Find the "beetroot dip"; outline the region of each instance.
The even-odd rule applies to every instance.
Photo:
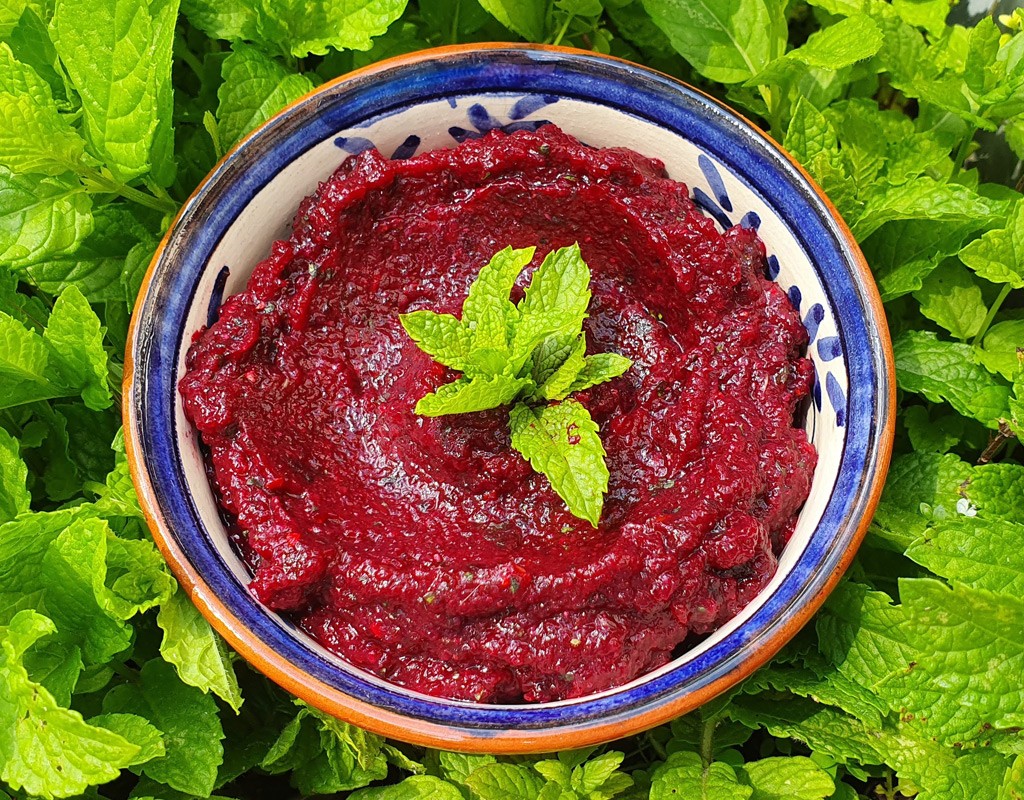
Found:
[[[544,701],[581,696],[617,686],[667,662],[688,638],[711,632],[731,618],[767,584],[808,493],[817,456],[793,416],[813,381],[804,328],[784,292],[766,277],[764,248],[753,231],[737,227],[723,234],[693,205],[685,185],[666,178],[663,163],[624,149],[591,149],[549,124],[534,132],[496,133],[404,160],[388,160],[373,149],[349,159],[299,207],[289,240],[276,242],[242,293],[224,302],[218,321],[195,336],[180,385],[186,414],[201,434],[221,507],[235,523],[234,539],[254,573],[251,589],[269,607],[287,612],[319,642],[355,666],[426,694],[485,702]],[[401,327],[398,314],[423,309],[459,314],[472,279],[497,250],[538,246],[512,297],[515,301],[546,252],[578,241],[592,274],[593,297],[585,327],[590,352],[619,352],[634,361],[626,375],[576,395],[599,425],[611,478],[599,529],[572,515],[541,474],[509,446],[508,409],[433,418],[414,415],[416,400],[458,376],[420,350]]]

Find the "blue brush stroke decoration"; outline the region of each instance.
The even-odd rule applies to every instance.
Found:
[[[768,278],[774,281],[778,276],[780,272],[780,265],[777,256],[773,255],[767,256],[766,262],[766,270]]]
[[[818,353],[821,359],[826,362],[831,361],[841,356],[841,339],[837,336],[827,336],[820,339],[817,344]]]
[[[714,218],[724,230],[732,227],[732,221],[715,200],[700,188],[693,188],[693,199],[696,205]]]
[[[756,231],[758,230],[761,224],[760,216],[755,211],[748,211],[741,219],[740,224],[742,227]]]
[[[790,287],[787,293],[791,303],[796,311],[800,311],[802,299],[802,294],[800,288],[794,285]]]
[[[344,137],[340,136],[335,138],[334,144],[341,149],[351,154],[355,155],[371,149],[375,147],[374,143],[368,139],[361,137]]]
[[[393,159],[405,159],[414,155],[421,143],[421,140],[419,136],[412,134],[405,139],[402,144],[396,148],[391,157]]]
[[[219,317],[219,310],[223,301],[223,294],[230,271],[229,267],[226,265],[222,267],[215,279],[211,295],[208,302],[207,319],[207,327],[211,326],[216,322]]]
[[[721,176],[715,164],[703,153],[698,156],[698,165],[705,177],[711,190],[724,211],[733,212],[733,206]]]
[[[527,95],[516,102],[508,114],[510,120],[521,120],[531,115],[542,108],[557,102],[559,98],[553,95]]]
[[[846,411],[846,397],[844,392],[837,379],[836,379],[831,372],[826,375],[826,389],[831,404],[835,410],[836,418],[836,425],[839,427],[845,427]]]
[[[804,325],[808,334],[808,345],[813,344],[817,335],[820,323],[824,320],[824,310],[821,304],[815,303],[810,309],[804,320]]]

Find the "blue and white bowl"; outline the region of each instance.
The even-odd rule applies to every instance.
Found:
[[[777,652],[815,612],[846,568],[866,530],[881,489],[891,449],[895,384],[890,343],[877,289],[849,231],[821,191],[779,147],[743,118],[686,85],[636,65],[584,52],[533,46],[494,45],[432,50],[393,59],[326,84],[283,111],[225,157],[189,200],[155,256],[136,306],[126,362],[126,432],[134,480],[155,539],[201,612],[246,659],[291,692],[329,713],[379,733],[419,744],[498,753],[551,751],[606,741],[640,731],[687,712],[739,681]],[[297,204],[352,154],[372,146],[395,158],[454,144],[492,129],[533,128],[549,120],[590,145],[627,147],[665,162],[670,177],[688,184],[697,203],[724,227],[737,223],[756,228],[768,251],[770,276],[785,288],[807,326],[816,381],[804,424],[819,456],[811,491],[773,580],[735,619],[671,663],[623,686],[584,698],[532,705],[480,705],[420,695],[356,669],[324,649],[288,620],[258,603],[246,588],[251,575],[231,544],[208,481],[195,432],[184,416],[177,386],[193,334],[212,319],[223,297],[240,291],[274,240],[287,237]]]

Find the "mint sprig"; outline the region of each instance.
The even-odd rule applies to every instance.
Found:
[[[537,471],[545,475],[571,512],[597,527],[610,478],[597,426],[584,406],[577,401],[565,399],[571,394],[622,375],[632,364],[630,359],[615,353],[586,354],[586,340],[582,327],[591,297],[589,268],[576,244],[550,252],[534,273],[523,299],[516,305],[509,299],[514,283],[533,257],[536,248],[515,249],[508,247],[494,255],[471,284],[460,318],[425,310],[399,315],[403,327],[418,346],[438,362],[463,373],[461,377],[418,400],[414,413],[429,417],[474,412],[516,403],[510,413],[511,443]]]

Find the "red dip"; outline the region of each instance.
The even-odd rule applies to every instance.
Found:
[[[255,575],[250,588],[269,607],[290,613],[314,638],[355,666],[421,693],[483,702],[546,701],[585,695],[622,684],[667,662],[684,641],[722,626],[767,584],[808,492],[817,456],[793,417],[812,382],[805,332],[785,293],[765,276],[764,248],[754,232],[737,227],[721,234],[691,201],[686,185],[667,179],[662,163],[625,149],[592,149],[550,125],[533,132],[499,133],[404,160],[388,160],[372,149],[349,159],[299,207],[290,239],[276,242],[242,293],[224,302],[218,321],[195,337],[180,386],[187,415],[202,435],[221,506],[236,523],[236,541]],[[626,375],[576,395],[600,426],[611,483],[598,530],[569,513],[546,479],[509,446],[508,409],[426,419],[412,413],[417,399],[458,376],[420,350],[399,324],[399,314],[419,309],[459,314],[470,283],[496,250],[537,245],[536,257],[513,292],[514,301],[547,251],[578,242],[591,271],[593,296],[585,329],[591,352],[618,352],[634,360]]]

